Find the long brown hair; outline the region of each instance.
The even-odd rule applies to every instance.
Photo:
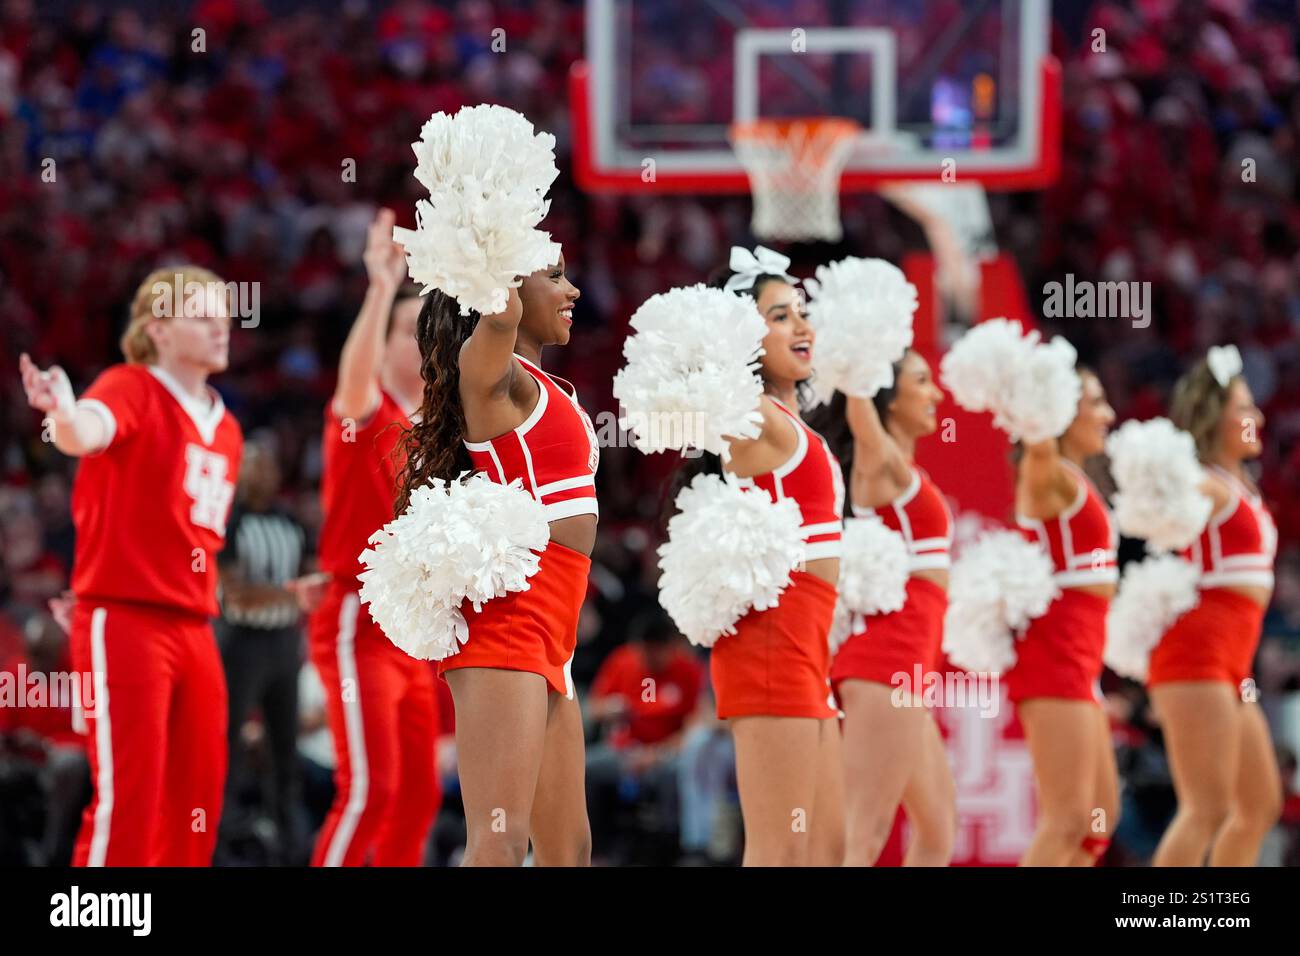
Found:
[[[459,357],[461,348],[471,335],[480,318],[476,311],[462,317],[457,301],[440,290],[434,290],[426,297],[417,322],[416,336],[421,358],[421,376],[425,384],[419,412],[396,449],[399,459],[404,459],[399,477],[395,513],[400,514],[407,508],[413,491],[435,479],[453,480],[473,466],[463,442],[466,431],[465,415],[459,392]]]
[[[1218,440],[1218,431],[1228,400],[1230,388],[1241,376],[1235,376],[1226,387],[1219,385],[1209,367],[1208,360],[1203,358],[1180,378],[1174,386],[1170,406],[1170,418],[1174,425],[1189,432],[1193,437],[1199,459],[1205,464],[1212,460]]]

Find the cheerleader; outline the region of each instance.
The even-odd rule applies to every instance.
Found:
[[[724,437],[725,470],[742,488],[759,490],[765,501],[797,505],[796,547],[802,538],[805,561],[788,576],[788,584],[765,610],[751,607],[712,645],[711,672],[719,719],[729,720],[735,743],[737,779],[745,834],[743,866],[839,865],[843,856],[843,790],[838,719],[829,691],[829,631],[836,604],[842,521],[843,487],[841,468],[822,438],[802,420],[800,389],[811,376],[815,333],[808,322],[786,258],[760,246],[755,252],[733,247],[729,268],[712,286],[739,295],[762,319],[756,402],[750,408],[756,427],[745,437]],[[698,467],[684,470],[677,478],[683,485],[691,472],[720,471],[718,457],[704,455]],[[717,330],[718,343],[726,341],[726,331]],[[736,529],[717,529],[720,537]]]
[[[942,493],[915,461],[917,439],[937,430],[936,406],[944,399],[927,361],[910,348],[894,369],[893,383],[870,398],[837,396],[828,408],[827,419],[846,421],[853,434],[838,457],[850,467],[850,498],[856,517],[876,516],[904,541],[907,575],[904,603],[898,610],[873,614],[839,646],[832,661],[831,682],[844,715],[844,760],[847,801],[846,865],[872,866],[888,838],[900,800],[915,833],[903,863],[909,866],[946,866],[951,856],[955,827],[955,788],[938,726],[921,703],[920,686],[905,692],[918,675],[930,675],[939,664],[943,619],[946,608],[953,519]]]
[[[222,547],[242,451],[241,429],[206,379],[227,368],[230,322],[224,283],[207,270],[174,266],[152,272],[137,289],[121,346],[127,362],[107,368],[78,401],[62,368],[38,369],[25,354],[19,362],[28,403],[45,414],[57,449],[82,459],[73,488],[72,509],[76,532],[70,648],[75,672],[95,674],[95,701],[84,712],[95,793],[85,812],[73,859],[77,866],[207,866],[211,861],[221,812],[226,766],[227,687],[209,619],[217,614],[217,555]]]
[[[1201,491],[1212,500],[1212,513],[1205,528],[1183,556],[1199,571],[1199,601],[1168,629],[1150,655],[1147,684],[1166,742],[1179,806],[1154,855],[1154,866],[1197,866],[1208,860],[1214,866],[1254,866],[1263,839],[1280,816],[1282,787],[1266,720],[1255,700],[1250,674],[1271,592],[1278,531],[1243,463],[1262,454],[1259,433],[1265,421],[1244,378],[1236,347],[1214,348],[1176,383],[1171,405],[1173,423],[1189,432],[1205,471]]]
[[[469,469],[503,484],[519,480],[545,506],[551,537],[528,589],[489,601],[480,612],[467,611],[468,638],[460,652],[440,662],[455,701],[458,764],[467,825],[464,865],[520,865],[532,840],[536,865],[588,865],[591,841],[585,806],[583,725],[570,674],[599,512],[593,483],[599,455],[595,432],[571,384],[542,370],[542,348],[568,345],[578,290],[567,278],[562,254],[553,266],[527,276],[509,298],[507,309],[496,315],[462,317],[454,300],[439,291],[431,294],[421,310],[417,332],[425,384],[422,404],[406,443],[408,464],[402,476],[398,510],[406,509],[413,491],[433,478],[452,478]]]
[[[1041,617],[1035,618],[1017,645],[1017,661],[1004,678],[1022,725],[1034,767],[1039,807],[1036,830],[1020,865],[1092,865],[1104,854],[1118,814],[1118,780],[1107,714],[1099,706],[1106,613],[1118,579],[1117,560],[1118,535],[1102,497],[1083,470],[1085,461],[1104,452],[1106,435],[1115,417],[1096,374],[1080,367],[1081,396],[1075,418],[1060,438],[1024,444],[1017,469],[1015,496],[1016,521],[1023,534],[1050,555],[1060,594]]]
[[[416,335],[424,391],[403,443],[396,519],[375,535],[364,553],[361,596],[390,640],[412,656],[437,660],[454,696],[458,766],[467,830],[464,866],[521,865],[531,845],[537,865],[587,865],[591,850],[585,801],[583,725],[570,674],[597,526],[595,475],[599,456],[595,431],[570,384],[543,371],[542,349],[569,344],[578,289],[568,280],[561,248],[535,227],[547,212],[546,191],[557,175],[553,136],[537,133],[524,116],[502,107],[483,105],[431,117],[416,144],[416,176],[431,192],[417,204],[417,230],[393,230],[405,250],[409,273],[429,291],[418,315]]]
[[[358,597],[359,556],[370,536],[390,519],[396,493],[394,448],[422,392],[419,359],[414,332],[421,301],[411,288],[402,289],[406,271],[402,248],[392,240],[394,213],[385,209],[377,214],[368,231],[364,260],[370,285],[341,353],[337,385],[326,412],[322,441],[320,569],[326,580],[308,623],[308,652],[326,690],[326,714],[336,755],[335,798],[318,835],[312,857],[313,866],[418,866],[441,800],[433,757],[438,727],[433,671],[427,663],[410,658],[386,639]]]
[[[977,541],[954,565],[950,585],[950,607],[945,623],[945,651],[961,667],[982,656],[989,666],[972,668],[1001,674],[1024,730],[1037,782],[1038,823],[1021,865],[1092,865],[1105,851],[1118,814],[1118,785],[1107,716],[1099,706],[1108,606],[1116,588],[1118,534],[1104,501],[1083,470],[1085,461],[1102,453],[1114,415],[1097,375],[1076,365],[1076,351],[1061,337],[1040,344],[1038,333],[1023,334],[1019,323],[993,318],[973,327],[943,358],[943,379],[960,405],[972,411],[992,410],[995,422],[1017,442],[1015,505],[1019,539],[1011,532],[994,533],[986,546]],[[998,592],[991,606],[1007,628],[986,654],[968,653],[993,618],[981,616],[980,605]],[[998,554],[1024,553],[1005,563]]]

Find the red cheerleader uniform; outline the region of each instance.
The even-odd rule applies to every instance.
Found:
[[[1065,461],[1066,465],[1077,476],[1078,492],[1074,502],[1057,517],[1043,521],[1017,516],[1017,523],[1029,541],[1036,543],[1053,559],[1054,579],[1062,591],[1043,615],[1033,620],[1016,645],[1017,662],[1004,675],[1012,702],[1044,697],[1098,702],[1097,685],[1102,672],[1109,599],[1077,589],[1083,585],[1118,582],[1118,534],[1100,494],[1082,471]]]
[[[528,589],[487,601],[477,613],[467,602],[461,609],[468,623],[469,637],[456,654],[439,662],[439,673],[462,667],[482,667],[527,671],[543,676],[553,691],[574,698],[571,667],[576,646],[578,618],[586,594],[591,558],[552,541],[541,554],[538,572],[528,582]],[[600,455],[595,429],[579,403],[573,386],[515,355],[522,367],[539,382],[539,399],[526,421],[511,431],[485,442],[464,442],[475,468],[502,485],[520,479],[525,489],[543,504],[548,521],[586,514],[599,515],[594,481]]]
[[[825,719],[838,715],[830,700],[828,638],[838,594],[834,585],[804,571],[795,571],[777,606],[764,611],[751,610],[736,623],[736,634],[719,637],[711,652],[711,673],[719,718],[765,715]],[[770,473],[740,480],[742,485],[765,489],[775,501],[792,498],[800,507],[807,560],[840,556],[844,491],[841,467],[822,438],[776,400],[772,400],[795,424],[799,444],[790,459]]]
[[[838,694],[839,683],[849,678],[895,686],[901,673],[911,682],[918,665],[924,675],[936,669],[941,653],[944,614],[948,604],[946,590],[933,581],[913,575],[908,578],[905,605],[898,611],[867,617],[864,629],[853,634],[841,645],[832,662],[831,681]],[[949,569],[953,526],[952,515],[941,492],[925,472],[913,466],[912,479],[907,489],[894,501],[872,510],[854,505],[854,513],[861,518],[872,512],[903,538],[908,551],[908,570]]]
[[[1210,520],[1200,537],[1181,555],[1201,569],[1198,605],[1182,615],[1154,648],[1149,662],[1147,686],[1176,681],[1223,681],[1237,687],[1249,677],[1261,633],[1265,607],[1232,589],[1236,586],[1274,587],[1273,565],[1278,541],[1276,526],[1261,497],[1223,469],[1211,466],[1234,492],[1232,500]]]
[[[242,455],[242,432],[213,389],[206,403],[191,397],[173,377],[156,366],[114,365],[100,375],[78,404],[101,415],[110,437],[106,449],[82,458],[73,487],[72,514],[77,534],[72,580],[76,600],[71,621],[70,650],[74,671],[93,676],[94,699],[83,713],[95,795],[86,809],[74,853],[74,866],[205,866],[211,863],[221,813],[227,761],[226,679],[209,620],[216,615],[217,566]]]
[[[327,409],[322,444],[320,567],[332,577],[328,590],[309,620],[308,652],[326,691],[326,715],[336,754],[335,798],[314,846],[312,866],[415,866],[421,863],[423,846],[442,799],[433,756],[439,724],[434,677],[426,662],[410,657],[388,640],[359,599],[360,556],[371,535],[392,519],[399,463],[392,455],[409,419],[395,400],[381,390],[380,405],[362,422],[340,419],[332,408]]]

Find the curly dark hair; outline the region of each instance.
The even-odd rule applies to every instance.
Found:
[[[459,357],[461,348],[471,335],[480,318],[476,311],[462,317],[457,301],[440,290],[434,290],[426,298],[418,318],[416,336],[421,358],[421,376],[425,384],[419,412],[393,452],[400,464],[395,513],[400,514],[407,508],[413,491],[435,479],[452,480],[473,466],[463,441],[466,431],[465,416],[459,393]]]

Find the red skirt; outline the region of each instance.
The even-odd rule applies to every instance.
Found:
[[[919,665],[922,675],[934,672],[940,660],[944,617],[948,604],[947,591],[933,581],[913,576],[907,580],[905,605],[899,611],[867,617],[865,630],[850,636],[839,649],[832,662],[830,682],[838,695],[840,682],[849,679],[857,679],[895,686],[901,673],[911,682]]]
[[[1017,662],[1002,676],[1013,702],[1034,698],[1056,698],[1097,702],[1095,686],[1102,673],[1109,599],[1066,587],[1044,615],[1033,620],[1022,638],[1016,642]]]
[[[1249,677],[1261,634],[1265,608],[1242,594],[1223,588],[1210,588],[1200,592],[1198,605],[1182,615],[1163,636],[1150,655],[1147,687],[1175,681],[1222,681],[1238,687]]]
[[[749,612],[736,624],[736,634],[719,637],[711,652],[711,674],[719,718],[750,716],[779,716],[823,719],[838,716],[829,701],[829,633],[838,594],[835,586],[805,571],[795,571],[776,608]]]
[[[477,667],[525,671],[538,674],[545,678],[553,691],[572,698],[573,688],[569,671],[576,646],[578,619],[586,594],[591,561],[587,556],[551,540],[541,555],[538,572],[530,578],[528,589],[488,601],[478,613],[467,602],[461,608],[468,625],[469,637],[458,653],[439,662],[438,674],[458,668]]]

